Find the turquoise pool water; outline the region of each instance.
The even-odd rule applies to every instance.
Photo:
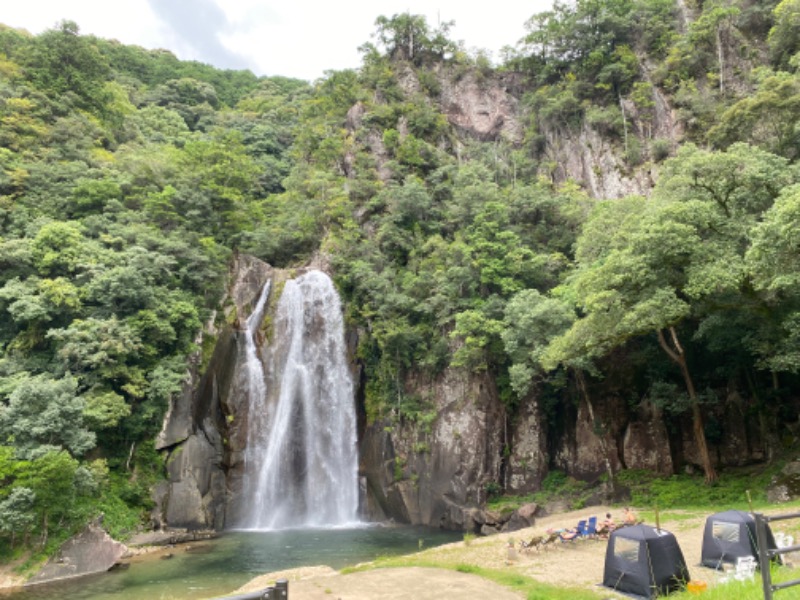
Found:
[[[214,540],[172,548],[170,559],[156,558],[133,562],[126,568],[113,570],[107,573],[46,585],[33,586],[11,594],[0,592],[0,600],[194,600],[220,597],[230,593],[254,577],[264,573],[301,566],[327,565],[337,569],[382,556],[404,554],[416,551],[421,547],[433,547],[461,539],[461,533],[414,527],[365,526],[351,529],[311,529],[262,532],[243,531],[227,533]]]

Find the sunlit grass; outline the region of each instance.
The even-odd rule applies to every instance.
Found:
[[[735,580],[710,587],[697,596],[687,591],[672,594],[668,597],[675,600],[685,600],[701,598],[703,600],[760,600],[764,598],[762,580],[758,572],[751,581],[739,581]],[[780,583],[800,579],[800,568],[793,568],[774,566],[771,570],[772,583]],[[782,590],[773,593],[775,600],[800,600],[800,585]]]
[[[577,588],[565,587],[559,587],[539,582],[529,577],[515,572],[484,568],[475,565],[436,559],[423,559],[412,555],[408,556],[379,558],[371,563],[343,569],[341,573],[349,573],[379,568],[419,567],[445,569],[476,575],[518,592],[524,593],[527,600],[596,600],[608,597],[591,591]]]

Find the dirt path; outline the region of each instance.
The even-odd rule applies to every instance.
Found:
[[[301,569],[285,571],[278,574],[259,577],[240,589],[239,593],[260,590],[282,577],[289,579],[289,595],[292,600],[430,600],[480,598],[490,598],[494,600],[520,600],[521,596],[499,585],[475,575],[442,569],[417,567],[378,569],[342,575],[319,566],[316,573]]]
[[[602,581],[606,547],[605,540],[585,540],[564,544],[555,544],[550,549],[527,553],[518,551],[520,541],[542,533],[548,528],[564,528],[573,526],[580,520],[596,514],[601,519],[609,511],[619,521],[621,517],[620,510],[594,506],[593,509],[555,515],[538,520],[536,527],[514,532],[445,545],[418,553],[420,560],[451,565],[466,564],[519,573],[552,585],[587,588],[600,593],[603,598],[626,598],[598,585]],[[378,569],[341,575],[325,566],[286,571],[262,576],[241,587],[238,593],[263,589],[281,577],[289,580],[290,597],[294,600],[397,600],[402,599],[425,600],[443,600],[471,598],[515,599],[521,596],[501,586],[475,576],[447,569],[397,568]],[[707,515],[670,511],[681,518],[662,521],[661,526],[675,535],[683,552],[692,579],[703,579],[710,586],[716,585],[722,573],[700,566],[703,531]],[[509,559],[509,541],[514,543],[515,551]]]

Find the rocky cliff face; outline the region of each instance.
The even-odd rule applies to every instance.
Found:
[[[208,365],[200,365],[200,355],[194,357],[182,394],[174,398],[155,446],[166,455],[167,481],[154,491],[156,507],[153,513],[153,525],[157,528],[165,526],[195,529],[222,529],[225,525],[230,496],[234,497],[241,486],[239,477],[246,415],[238,405],[236,366],[241,344],[241,323],[252,308],[264,284],[274,273],[270,266],[252,257],[242,256],[237,258],[232,268],[230,286],[223,304],[225,315],[215,323],[210,323],[202,335],[216,342]]]
[[[699,464],[689,422],[666,418],[658,408],[646,402],[631,408],[620,393],[625,382],[596,382],[588,388],[589,400],[570,401],[567,393],[557,415],[545,415],[535,394],[526,399],[512,416],[498,398],[495,382],[489,374],[472,374],[452,367],[432,381],[413,375],[405,380],[406,392],[424,399],[424,409],[409,416],[394,415],[391,420],[366,423],[364,407],[359,407],[360,474],[362,483],[361,512],[365,518],[489,533],[514,524],[525,527],[532,515],[509,520],[484,510],[488,494],[501,490],[519,495],[537,491],[549,470],[556,469],[574,477],[592,481],[613,470],[648,469],[668,476],[680,465]],[[245,255],[233,264],[230,289],[223,305],[224,316],[208,326],[205,334],[215,341],[213,353],[204,366],[199,355],[194,357],[183,393],[174,399],[156,446],[165,454],[167,480],[155,492],[154,528],[220,529],[236,521],[241,511],[242,470],[248,420],[241,380],[237,376],[237,362],[242,351],[241,325],[252,310],[266,280],[271,279],[276,296],[289,274]],[[714,448],[719,464],[738,465],[765,459],[769,424],[753,422],[742,399],[733,392],[718,414],[709,416],[721,430]],[[370,377],[352,360],[355,382]],[[348,346],[353,352],[357,344],[357,332],[348,333]],[[598,488],[598,502],[607,490]],[[314,268],[327,267],[318,259]]]
[[[366,423],[365,408],[360,406],[359,433],[362,514],[368,518],[489,532],[499,521],[483,510],[489,491],[525,494],[538,490],[545,476],[553,469],[590,481],[622,469],[646,469],[666,475],[700,464],[688,421],[665,414],[649,403],[630,404],[625,383],[594,382],[586,397],[573,391],[546,412],[535,393],[523,401],[513,415],[506,412],[490,374],[477,375],[450,368],[432,382],[413,374],[404,382],[407,394],[425,398],[426,409],[415,416],[395,414],[391,420]],[[251,257],[239,257],[234,265],[223,317],[204,334],[216,342],[213,354],[205,366],[198,355],[192,363],[183,394],[174,400],[156,445],[167,457],[168,481],[156,491],[155,525],[221,529],[241,513],[242,470],[248,420],[235,365],[242,349],[241,325],[249,314],[265,281],[271,277],[276,296],[287,274]],[[579,182],[591,196],[610,198],[649,192],[659,165],[647,154],[653,140],[660,139],[667,150],[673,149],[683,135],[668,100],[653,85],[653,109],[640,115],[632,103],[622,103],[626,126],[624,139],[606,135],[586,124],[575,130],[542,129],[541,168],[557,183],[570,179]],[[524,118],[519,81],[512,74],[482,77],[478,72],[456,73],[441,70],[437,103],[458,133],[466,138],[514,144],[521,143]],[[719,465],[740,465],[768,458],[774,424],[748,419],[749,407],[733,392],[717,414],[707,414],[707,421],[717,432],[711,446]],[[364,136],[383,178],[389,178],[388,155],[379,134]],[[400,84],[409,95],[424,91],[412,68],[399,71]],[[353,133],[362,126],[366,107],[356,103],[347,114],[346,127]],[[626,146],[635,142],[643,148],[644,160],[638,163],[626,156]],[[352,358],[356,382],[369,379]],[[354,356],[358,333],[349,332],[349,346]],[[330,272],[330,267],[318,258],[314,267]],[[353,166],[351,156],[343,165],[346,175]],[[404,135],[402,119],[397,130]]]
[[[448,369],[441,377],[431,382],[409,381],[409,388],[424,389],[432,404],[430,414],[436,417],[429,421],[421,416],[415,423],[401,418],[391,423],[380,421],[370,424],[364,430],[361,446],[360,472],[366,481],[368,516],[372,518],[389,518],[405,523],[430,525],[453,529],[462,529],[468,524],[470,509],[480,507],[486,499],[486,486],[499,481],[503,438],[496,434],[503,431],[505,413],[497,397],[493,381],[488,377],[468,374],[456,369]]]

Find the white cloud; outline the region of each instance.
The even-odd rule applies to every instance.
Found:
[[[227,23],[218,23],[218,30],[212,38],[186,40],[185,31],[183,37],[171,26],[151,10],[148,0],[114,0],[101,5],[93,0],[5,0],[0,22],[36,33],[53,26],[61,19],[69,19],[78,23],[82,32],[149,48],[169,48],[180,58],[210,62],[220,59],[220,44],[229,51],[228,61],[238,54],[241,64],[219,66],[251,69],[259,75],[281,75],[311,80],[321,77],[325,71],[359,67],[360,61],[358,46],[371,40],[376,18],[407,12],[424,15],[433,28],[440,21],[457,21],[450,38],[463,41],[468,49],[482,48],[490,51],[497,61],[501,47],[515,44],[524,34],[524,23],[532,14],[549,9],[552,0],[496,0],[490,4],[465,2],[461,0],[346,0],[338,2],[327,0],[267,0],[214,0],[227,19]],[[198,5],[194,0],[151,0],[160,3],[170,2],[184,11],[189,19]]]

